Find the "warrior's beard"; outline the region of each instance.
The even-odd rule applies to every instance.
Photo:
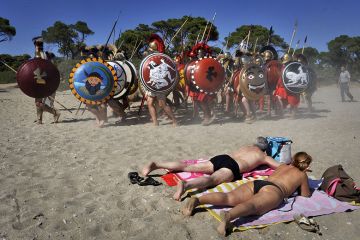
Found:
[[[94,86],[93,86],[87,81],[86,80],[85,86],[88,91],[90,95],[94,95],[100,90],[101,84],[102,83],[99,83]]]

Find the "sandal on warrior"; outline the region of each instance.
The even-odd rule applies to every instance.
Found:
[[[138,183],[138,185],[143,186],[147,186],[149,185],[156,186],[163,184],[159,182],[152,178],[153,177],[149,177],[147,178],[143,181]]]
[[[144,178],[139,176],[137,172],[129,172],[128,175],[128,177],[131,183],[133,184],[137,184],[141,182],[143,179],[144,181]]]

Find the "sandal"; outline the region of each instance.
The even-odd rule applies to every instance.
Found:
[[[316,223],[314,219],[310,219],[305,216],[302,214],[299,215],[297,214],[293,216],[295,221],[301,229],[305,230],[305,231],[317,233],[320,235],[321,235],[320,229],[318,224]]]
[[[145,180],[138,183],[139,186],[149,186],[147,185],[158,186],[160,185],[163,184],[157,181],[153,178],[151,177],[146,178]]]
[[[128,177],[131,183],[133,184],[137,184],[141,182],[143,179],[144,181],[144,178],[139,176],[137,172],[129,172],[128,175]]]

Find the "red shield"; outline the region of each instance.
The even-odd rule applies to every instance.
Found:
[[[178,75],[175,62],[168,56],[164,54],[160,53],[153,53],[144,58],[140,65],[140,70],[139,68],[140,76],[140,81],[144,89],[151,92],[168,94],[175,88],[178,82]]]
[[[206,94],[210,94],[211,95],[216,93],[221,87],[225,80],[225,72],[223,67],[220,62],[213,58],[203,58],[196,61],[194,66],[191,72],[191,80],[195,87]]]
[[[269,88],[271,89],[275,89],[277,83],[281,75],[281,69],[282,67],[279,61],[275,60],[272,60],[265,64],[265,72]]]
[[[52,95],[57,89],[59,85],[60,81],[60,75],[58,70],[54,64],[50,61],[38,58],[34,58],[24,63],[20,66],[16,76],[17,82],[21,90],[27,95],[34,98],[43,98]]]

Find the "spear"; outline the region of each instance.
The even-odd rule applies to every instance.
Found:
[[[134,51],[129,60],[130,61],[135,54],[138,48],[139,48],[143,41],[141,40],[137,46],[134,50]]]
[[[188,20],[190,18],[187,18],[176,32],[172,38],[171,39],[167,47],[165,48],[168,49],[171,43],[182,29]]]
[[[17,71],[6,63],[4,61],[0,60],[1,64],[2,63],[11,70],[16,73],[17,73]]]
[[[199,37],[200,35],[200,31],[197,36],[197,38],[195,44],[195,46],[198,42]]]
[[[257,36],[255,43],[253,51],[253,54],[255,54],[257,46],[258,41],[258,37]]]
[[[293,55],[294,57],[295,51],[296,51],[298,46],[299,46],[300,40],[298,40],[293,51],[292,57]]]
[[[294,38],[297,30],[297,26],[298,24],[297,19],[295,22],[293,31],[291,39],[287,53],[288,53],[289,55],[292,44]]]
[[[206,24],[206,26],[203,33],[202,37],[200,41],[201,43],[203,41],[205,33],[206,32],[209,21],[209,19]]]
[[[272,33],[273,35],[273,29],[271,25],[269,32],[268,38],[267,45],[270,45],[271,41]]]
[[[133,56],[134,52],[136,49],[136,47],[138,43],[138,37],[137,37],[134,47],[133,52],[132,50],[131,56]]]
[[[121,12],[119,12],[119,14],[115,22],[114,23],[114,24],[111,31],[105,44],[105,46],[102,52],[103,55],[104,53],[106,48],[113,33],[113,30],[114,32],[116,26]]]
[[[304,54],[304,49],[307,42],[307,35],[304,40],[304,42],[302,50],[302,54]]]
[[[210,33],[216,17],[216,12],[215,12],[213,17],[212,20],[209,30],[207,35],[205,43],[206,42],[207,43],[210,36]]]

